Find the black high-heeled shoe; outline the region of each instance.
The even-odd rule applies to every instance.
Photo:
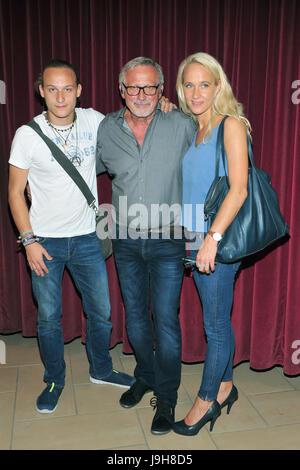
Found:
[[[190,426],[186,424],[184,420],[178,421],[173,424],[173,431],[179,434],[188,436],[192,436],[196,435],[199,431],[206,423],[210,421],[210,431],[212,431],[216,420],[221,413],[221,408],[218,402],[215,400],[203,417],[195,424]]]
[[[232,406],[234,402],[238,399],[238,392],[237,388],[233,385],[231,390],[229,394],[222,404],[220,405],[221,407],[222,408],[228,405],[227,408],[227,414],[229,414]]]

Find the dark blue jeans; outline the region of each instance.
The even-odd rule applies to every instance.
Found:
[[[161,399],[175,406],[177,401],[177,390],[180,384],[181,372],[181,332],[178,314],[183,276],[183,265],[182,258],[185,253],[185,240],[153,239],[135,239],[128,238],[113,240],[113,248],[126,314],[126,327],[129,340],[134,350],[137,363],[134,375],[148,384]],[[150,303],[153,319],[153,324],[150,316],[149,308]],[[153,351],[155,335],[155,354]]]
[[[87,318],[86,341],[86,347],[90,365],[90,375],[94,377],[103,377],[109,374],[112,369],[112,362],[109,352],[111,330],[109,293],[106,266],[103,258],[99,241],[95,233],[86,235],[67,238],[40,238],[40,243],[54,259],[50,261],[44,259],[49,271],[44,277],[38,276],[32,271],[32,282],[34,295],[38,304],[38,337],[41,355],[45,366],[44,380],[48,383],[54,382],[63,388],[65,381],[64,343],[61,323],[62,307],[62,279],[65,266],[69,271],[82,297],[83,308]]]
[[[226,264],[216,263],[214,272],[207,274],[194,271],[193,276],[202,303],[204,327],[207,341],[207,347],[202,381],[198,395],[202,400],[212,401],[216,399],[221,382],[231,381],[233,372],[233,360],[235,345],[235,339],[231,321],[231,312],[233,301],[233,294],[235,277],[240,263]],[[190,256],[195,259],[198,251],[191,251]]]

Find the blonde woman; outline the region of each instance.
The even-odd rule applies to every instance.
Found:
[[[240,263],[227,264],[215,263],[218,244],[227,228],[233,220],[247,197],[248,156],[247,151],[247,132],[250,132],[250,124],[243,114],[242,107],[234,97],[231,87],[221,66],[215,58],[205,53],[196,53],[186,58],[180,65],[177,80],[177,91],[181,110],[195,119],[198,124],[193,143],[183,159],[183,208],[187,207],[200,208],[204,203],[206,195],[215,175],[216,140],[219,126],[225,115],[229,116],[224,123],[224,142],[226,154],[226,171],[229,177],[230,189],[219,210],[209,232],[205,224],[196,240],[203,240],[190,254],[196,261],[197,270],[192,274],[202,303],[204,324],[207,341],[207,349],[201,386],[193,406],[185,418],[175,423],[173,428],[176,433],[187,435],[195,435],[209,421],[211,430],[223,407],[227,406],[227,414],[238,397],[238,392],[232,381],[232,368],[235,340],[230,318],[233,300],[234,279]],[[183,210],[183,226],[190,232],[199,232],[199,212]],[[225,169],[220,161],[220,174],[224,175]]]

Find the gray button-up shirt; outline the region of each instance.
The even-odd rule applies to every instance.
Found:
[[[116,217],[116,223],[122,226],[136,227],[143,230],[159,228],[180,223],[181,215],[182,189],[182,159],[192,141],[196,126],[191,118],[176,110],[166,114],[161,111],[159,104],[149,125],[141,148],[132,131],[124,118],[125,108],[107,115],[104,120],[100,123],[98,131],[96,160],[97,164],[97,174],[106,171],[112,176],[112,203]]]

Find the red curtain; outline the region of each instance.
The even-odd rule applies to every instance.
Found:
[[[0,272],[0,333],[5,334],[21,331],[26,336],[36,336],[36,306],[32,297],[30,277],[23,254],[17,252],[17,233],[8,210],[7,195],[8,160],[11,143],[15,130],[41,112],[40,103],[34,98],[33,83],[44,64],[54,57],[68,60],[75,66],[83,83],[82,106],[95,108],[105,113],[121,108],[118,90],[118,72],[125,62],[139,55],[150,56],[162,65],[165,75],[165,93],[171,100],[176,101],[175,83],[178,65],[189,53],[204,51],[214,55],[223,65],[238,99],[242,103],[253,127],[254,154],[256,163],[271,174],[273,188],[277,190],[282,211],[291,229],[290,239],[248,261],[237,280],[232,318],[236,337],[235,364],[247,359],[254,369],[265,369],[277,364],[283,365],[285,373],[293,375],[300,373],[300,325],[299,304],[300,278],[299,274],[300,210],[298,197],[300,174],[299,154],[300,148],[300,28],[300,1],[294,0],[159,0],[0,0],[0,177],[1,181]],[[180,314],[183,340],[183,360],[187,362],[203,361],[205,353],[205,341],[202,323],[201,306],[191,277],[184,277]],[[84,318],[79,297],[67,272],[63,281],[63,322],[65,341],[84,335]],[[113,329],[111,346],[123,341],[124,352],[131,352],[124,326],[124,311],[113,258],[107,262],[111,295]],[[110,202],[112,184],[106,175],[99,177],[100,201]]]

